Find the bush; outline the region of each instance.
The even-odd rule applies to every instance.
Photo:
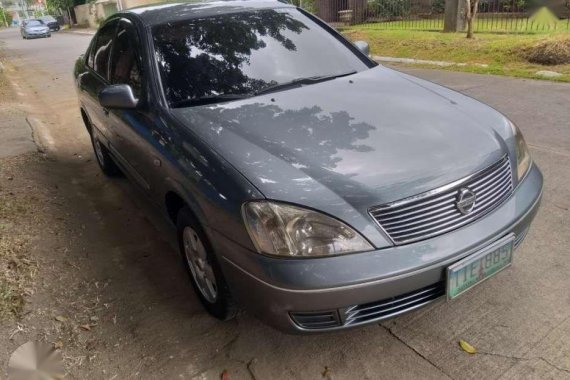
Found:
[[[0,9],[0,27],[6,27],[5,20],[7,23],[9,27],[12,23],[12,18],[11,14],[10,14],[3,9]]]
[[[551,38],[541,41],[529,48],[523,50],[523,57],[530,62],[545,65],[549,65],[570,64],[570,37],[561,37],[559,38]]]
[[[409,0],[373,0],[368,3],[371,11],[376,15],[383,18],[392,19],[400,18],[405,16],[409,14],[411,6]]]

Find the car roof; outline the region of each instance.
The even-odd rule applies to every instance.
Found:
[[[142,20],[144,24],[152,26],[153,25],[184,20],[207,17],[224,14],[245,12],[255,10],[264,9],[287,8],[295,8],[294,6],[287,3],[275,0],[202,0],[200,1],[180,1],[154,4],[133,8],[117,13],[117,15],[126,14],[133,14]]]

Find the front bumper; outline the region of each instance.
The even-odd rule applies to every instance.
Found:
[[[510,233],[515,233],[516,245],[520,244],[537,212],[541,200],[543,179],[539,170],[534,164],[528,174],[505,203],[491,213],[469,225],[441,236],[411,244],[355,254],[325,258],[305,259],[281,259],[260,255],[236,244],[212,230],[208,231],[214,243],[215,251],[219,253],[221,266],[232,293],[245,308],[270,325],[287,332],[316,332],[337,330],[375,322],[421,307],[444,295],[445,269],[451,264],[477,251]]]
[[[49,30],[46,32],[27,32],[26,31],[25,36],[30,39],[35,38],[42,38],[50,36],[51,32]]]

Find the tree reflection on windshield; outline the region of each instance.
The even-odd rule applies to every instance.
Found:
[[[260,10],[232,13],[168,23],[153,27],[153,38],[166,97],[172,107],[200,104],[199,99],[217,101],[228,99],[227,95],[248,95],[266,87],[298,78],[363,70],[366,66],[338,40],[303,14],[294,9],[265,9]]]

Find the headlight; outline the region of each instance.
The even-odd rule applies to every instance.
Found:
[[[511,123],[514,135],[515,143],[515,150],[517,162],[517,174],[519,182],[524,176],[530,167],[531,163],[531,157],[527,146],[522,134],[519,129],[515,125]]]
[[[279,256],[296,257],[306,257],[335,255],[353,252],[373,250],[372,246],[359,234],[342,222],[318,212],[286,204],[267,201],[256,201],[247,203],[243,207],[243,218],[250,236],[258,252]]]

